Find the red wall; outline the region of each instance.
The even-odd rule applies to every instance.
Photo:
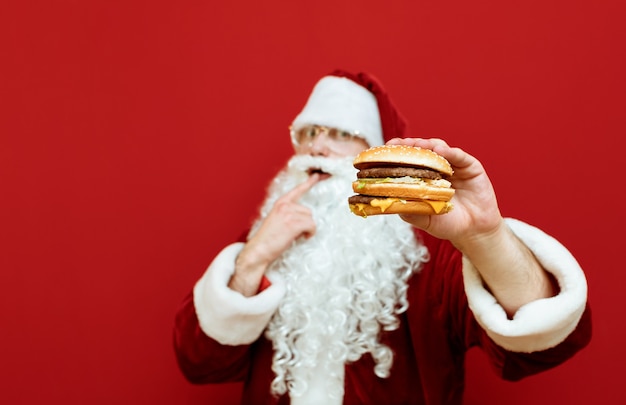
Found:
[[[336,67],[367,70],[380,77],[410,122],[413,135],[441,137],[481,158],[492,177],[504,213],[538,225],[561,240],[576,255],[587,272],[594,313],[594,338],[590,346],[566,365],[514,385],[494,379],[480,352],[471,352],[468,368],[468,404],[623,403],[626,399],[621,373],[606,368],[626,361],[622,287],[626,277],[618,257],[624,237],[617,233],[625,223],[622,176],[614,176],[624,156],[620,143],[625,133],[624,7],[620,1],[527,0],[523,1],[291,1],[278,8],[267,2],[251,0],[241,2],[117,0],[4,1],[0,15],[0,286],[0,404],[234,404],[238,385],[191,387],[178,372],[171,347],[171,326],[176,307],[220,247],[239,235],[259,202],[266,183],[291,152],[286,127],[302,105],[317,78]]]

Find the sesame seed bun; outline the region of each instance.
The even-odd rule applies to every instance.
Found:
[[[378,166],[382,164],[386,165],[424,167],[432,169],[439,172],[445,176],[451,176],[453,173],[453,169],[447,160],[440,155],[431,150],[422,148],[403,145],[384,145],[370,148],[357,155],[354,160],[354,167],[360,170],[371,167]]]

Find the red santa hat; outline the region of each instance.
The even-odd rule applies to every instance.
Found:
[[[305,125],[314,124],[333,127],[350,132],[359,134],[372,146],[383,145],[388,139],[405,136],[406,128],[406,122],[395,107],[387,93],[378,80],[373,76],[367,73],[361,72],[355,74],[340,70],[335,70],[317,82],[304,108],[294,120],[291,126],[296,130]]]

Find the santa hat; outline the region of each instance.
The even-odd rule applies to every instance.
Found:
[[[354,133],[358,133],[372,146],[383,145],[388,139],[405,136],[406,128],[406,122],[394,106],[387,93],[377,79],[370,74],[362,72],[354,74],[341,70],[335,70],[317,82],[304,108],[291,124],[295,130],[305,125],[314,124],[333,127]]]

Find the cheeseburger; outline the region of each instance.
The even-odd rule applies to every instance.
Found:
[[[353,191],[358,194],[349,198],[350,209],[354,214],[365,217],[370,215],[389,214],[407,214],[436,215],[448,213],[453,208],[450,200],[455,192],[447,178],[453,174],[453,169],[444,157],[428,149],[402,145],[384,145],[370,148],[360,153],[354,160],[354,167],[358,169],[357,180],[352,183]]]

